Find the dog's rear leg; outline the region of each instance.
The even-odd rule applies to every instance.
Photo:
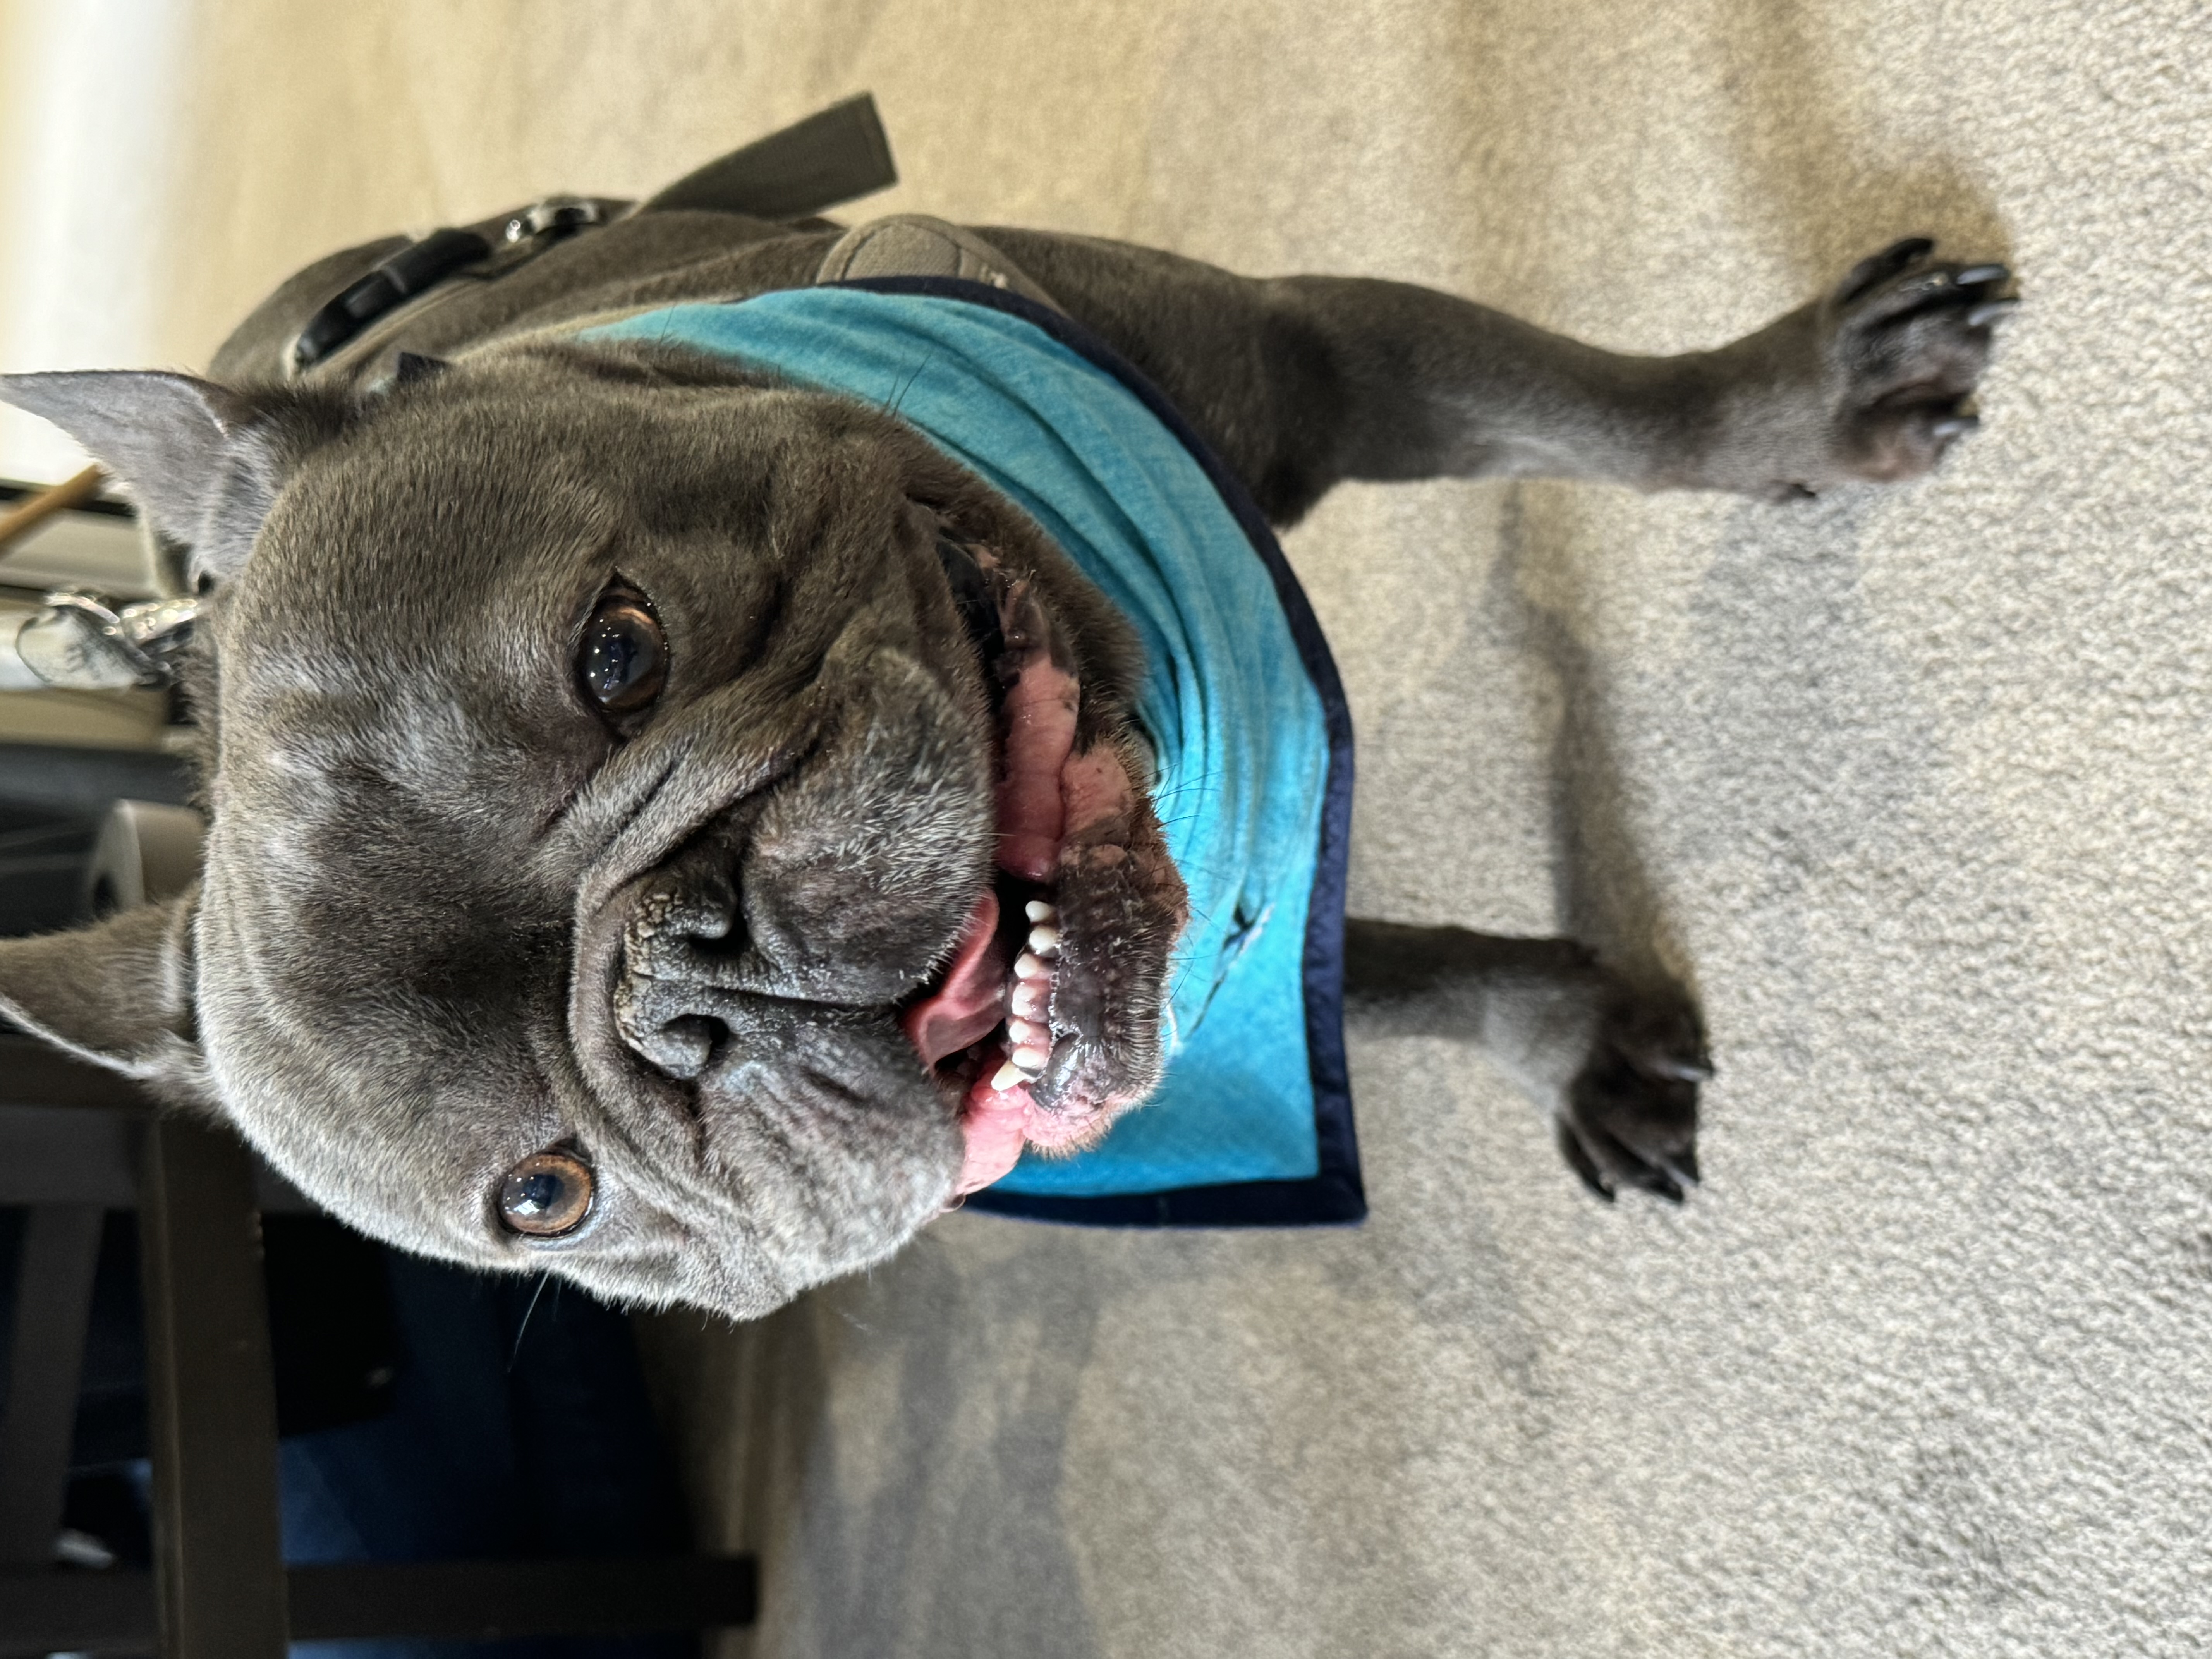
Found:
[[[1555,1120],[1562,1153],[1588,1186],[1609,1200],[1620,1187],[1637,1187],[1676,1200],[1698,1178],[1695,1144],[1699,1083],[1711,1075],[1697,1016],[1687,997],[1674,988],[1635,988],[1575,941],[1486,936],[1455,927],[1418,927],[1354,918],[1346,923],[1346,1013],[1353,1029],[1364,1034],[1439,1036],[1476,1042]]]

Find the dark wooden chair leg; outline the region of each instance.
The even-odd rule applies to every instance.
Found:
[[[160,1117],[148,1127],[141,1182],[141,1218],[157,1597],[164,1659],[284,1659],[288,1632],[277,1488],[277,1434],[259,1234],[249,1154],[232,1134],[180,1117]]]
[[[0,1418],[0,1565],[30,1570],[52,1565],[64,1504],[80,1376],[103,1216],[99,1206],[79,1204],[45,1204],[29,1209],[21,1253],[6,1407]]]

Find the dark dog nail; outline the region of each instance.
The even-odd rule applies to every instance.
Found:
[[[2010,275],[2008,268],[2001,264],[1990,263],[1968,267],[1958,272],[1954,280],[1962,287],[2002,282]]]
[[[1602,1201],[1610,1204],[1615,1201],[1615,1194],[1603,1179],[1589,1153],[1571,1127],[1562,1121],[1559,1127],[1559,1144],[1565,1160],[1586,1188]]]
[[[2002,319],[2018,309],[2021,302],[2018,299],[2010,297],[1984,301],[1974,306],[1966,315],[1968,326],[1984,326]]]

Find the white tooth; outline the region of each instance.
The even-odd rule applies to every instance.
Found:
[[[1049,1015],[1049,995],[1042,983],[1030,981],[1018,981],[1011,999],[1012,1010],[1015,1015],[1027,1021],[1042,1021]]]
[[[1025,951],[1017,959],[1013,971],[1018,978],[1029,981],[1048,981],[1052,975],[1051,966],[1035,955]]]
[[[1026,918],[1033,924],[1040,923],[1049,924],[1056,922],[1057,915],[1056,908],[1052,903],[1040,900],[1030,900],[1024,906]]]
[[[991,1087],[994,1091],[1002,1092],[1018,1085],[1033,1080],[1032,1075],[1024,1071],[1011,1060],[1001,1066],[992,1079]]]
[[[1056,957],[1060,935],[1056,928],[1049,925],[1040,924],[1032,927],[1028,936],[1028,944],[1030,950],[1040,957],[1048,958]]]
[[[1028,1018],[1016,1018],[1006,1022],[1009,1041],[1018,1048],[1023,1046],[1036,1046],[1048,1040],[1048,1032],[1046,1028]]]
[[[1049,1058],[1049,1049],[1040,1046],[1026,1044],[1014,1048],[1009,1063],[1021,1069],[1029,1078],[1033,1079],[1041,1074]]]

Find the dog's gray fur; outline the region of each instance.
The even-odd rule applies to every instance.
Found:
[[[134,487],[153,527],[210,599],[191,691],[203,731],[209,840],[198,892],[77,933],[0,947],[0,998],[23,1024],[234,1122],[307,1192],[362,1229],[412,1249],[490,1267],[555,1270],[614,1297],[752,1315],[894,1251],[944,1207],[962,1158],[954,1115],[900,1034],[894,1010],[945,957],[991,866],[992,729],[980,674],[932,549],[947,522],[1035,575],[1084,672],[1084,744],[1127,744],[1133,653],[1120,620],[1027,520],[887,413],[654,349],[560,343],[538,331],[623,306],[745,295],[807,283],[836,233],[704,211],[636,215],[430,308],[386,343],[453,359],[442,371],[392,374],[389,349],[319,385],[283,385],[278,351],[348,256],[303,274],[248,319],[204,382],[167,374],[15,376],[0,393],[68,427]],[[1779,496],[1924,472],[1966,427],[2002,274],[1933,262],[1917,241],[1868,259],[1832,294],[1726,349],[1663,360],[1612,356],[1437,292],[1370,280],[1243,278],[1167,254],[1088,239],[990,228],[979,234],[1158,382],[1279,523],[1295,520],[1340,479],[1541,475]],[[1348,947],[1352,1019],[1486,1041],[1556,1116],[1570,1163],[1602,1194],[1631,1184],[1677,1197],[1694,1170],[1698,1025],[1680,997],[1634,993],[1572,945],[1353,921]],[[615,572],[649,593],[672,640],[673,681],[648,718],[612,729],[576,697],[570,656],[580,621]],[[560,1141],[585,1149],[599,1177],[594,1225],[554,1245],[504,1232],[490,1196],[518,1158]],[[1091,1038],[1115,1085],[1139,1094],[1155,1073],[1139,999]],[[1106,939],[1145,963],[1156,996],[1165,944]]]

